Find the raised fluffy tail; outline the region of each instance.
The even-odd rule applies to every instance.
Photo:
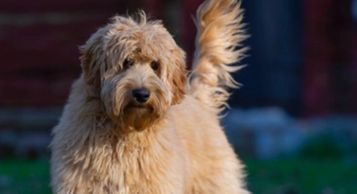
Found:
[[[242,24],[243,14],[240,1],[234,0],[206,0],[199,8],[197,12],[196,25],[197,25],[196,48],[192,75],[190,85],[190,92],[193,96],[219,112],[223,109],[230,94],[227,89],[240,86],[232,77],[230,73],[237,71],[243,67],[231,65],[241,60],[245,55],[246,48],[242,47],[242,43],[247,37],[243,28],[245,24]]]

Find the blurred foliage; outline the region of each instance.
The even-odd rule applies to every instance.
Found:
[[[290,159],[283,159],[276,160],[260,160],[248,159],[243,161],[246,165],[248,188],[255,194],[354,194],[357,189],[357,166],[355,163],[341,160],[326,160],[304,159],[300,158]],[[49,186],[49,165],[47,161],[41,160],[28,161],[20,160],[6,160],[0,162],[0,194],[29,194],[33,193],[40,194],[51,194]]]
[[[309,158],[323,160],[335,160],[342,159],[344,156],[343,150],[334,140],[331,136],[332,135],[324,134],[320,135],[320,136],[309,139],[302,147],[299,154],[301,158]]]

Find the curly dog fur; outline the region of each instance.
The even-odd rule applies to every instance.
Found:
[[[159,21],[148,21],[144,13],[140,13],[138,18],[115,16],[111,22],[94,33],[81,49],[82,54],[81,59],[82,75],[73,85],[69,98],[59,123],[53,130],[51,169],[53,192],[59,194],[115,194],[249,194],[245,188],[243,167],[229,144],[219,123],[219,115],[229,95],[226,88],[238,86],[230,74],[241,67],[228,65],[237,61],[244,55],[245,49],[236,49],[245,37],[242,27],[242,11],[237,0],[208,0],[198,9],[196,22],[198,30],[194,67],[192,74],[188,75],[185,68],[185,54],[177,45],[171,36]]]

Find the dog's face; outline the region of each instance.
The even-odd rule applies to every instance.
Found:
[[[165,28],[159,22],[147,22],[144,15],[138,22],[130,18],[118,17],[113,18],[113,22],[100,29],[87,41],[86,45],[82,47],[82,55],[81,59],[82,63],[83,76],[89,87],[101,100],[106,112],[113,122],[117,124],[123,130],[143,130],[153,125],[163,117],[170,106],[180,102],[184,95],[186,82],[185,59],[184,53],[177,45]]]

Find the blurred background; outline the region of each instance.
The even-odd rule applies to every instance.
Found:
[[[235,74],[235,78],[245,86],[233,93],[230,112],[221,121],[232,144],[246,165],[248,187],[255,194],[357,194],[357,0],[243,0],[247,30],[251,37],[246,43],[250,48],[249,55],[243,62],[247,67]],[[83,44],[97,28],[106,24],[109,18],[116,14],[134,13],[138,8],[145,9],[153,19],[161,19],[178,42],[188,53],[188,69],[192,57],[195,32],[192,16],[202,0],[69,0],[55,1],[39,0],[35,1],[27,0],[18,1],[8,0],[0,0],[0,190],[1,194],[50,193],[49,182],[49,152],[50,130],[58,121],[72,82],[79,76],[80,71],[78,46]]]

